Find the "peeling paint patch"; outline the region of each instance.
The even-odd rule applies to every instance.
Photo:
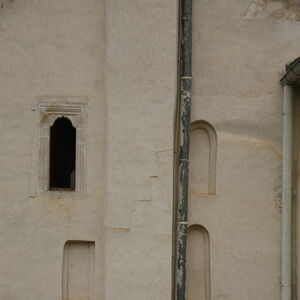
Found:
[[[274,188],[275,192],[275,196],[274,201],[275,206],[280,214],[282,211],[282,178],[280,174],[276,179]]]
[[[248,20],[252,20],[257,14],[261,12],[265,9],[267,4],[266,0],[252,0],[249,5],[243,17],[244,19]]]

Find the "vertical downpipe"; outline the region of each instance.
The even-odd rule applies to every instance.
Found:
[[[179,123],[179,144],[180,148],[178,174],[179,178],[178,183],[177,218],[177,233],[176,256],[176,292],[177,300],[185,300],[186,265],[186,249],[187,239],[188,217],[188,189],[189,167],[189,149],[190,127],[191,98],[192,84],[192,0],[181,0],[181,18],[180,43],[181,41],[180,54],[181,59],[180,68],[180,109],[179,114],[180,118]]]
[[[284,85],[283,120],[283,145],[282,150],[283,154],[282,163],[282,300],[291,300],[291,287],[292,273],[291,269],[292,261],[292,155],[293,151],[292,147],[293,123],[293,108],[292,85]]]

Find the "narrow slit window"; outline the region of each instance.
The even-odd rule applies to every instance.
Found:
[[[76,158],[76,129],[68,118],[64,117],[60,117],[55,120],[54,124],[50,128],[50,183],[49,190],[75,190],[75,180]]]

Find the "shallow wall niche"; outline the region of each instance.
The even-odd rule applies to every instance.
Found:
[[[67,241],[64,248],[63,263],[63,300],[94,300],[94,281],[95,259],[95,243],[88,241]]]
[[[204,121],[196,121],[191,124],[190,147],[190,159],[189,194],[192,195],[216,195],[216,170],[217,148],[217,137],[216,133],[214,129],[208,122]]]
[[[186,288],[186,292],[187,300],[210,300],[211,295],[210,286],[210,245],[209,234],[207,230],[203,227],[199,225],[193,225],[188,228],[187,247],[187,271]]]

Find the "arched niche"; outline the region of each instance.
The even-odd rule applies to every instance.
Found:
[[[216,132],[212,126],[212,125],[205,121],[196,121],[191,124],[190,145],[190,152],[189,195],[216,195],[216,172],[217,150],[217,137]]]
[[[186,267],[187,272],[186,285],[186,300],[211,300],[210,281],[210,240],[208,231],[204,227],[200,225],[193,225],[188,228],[187,243],[187,263]]]
[[[63,261],[62,294],[62,300],[94,300],[95,255],[95,241],[67,241],[64,246]]]

